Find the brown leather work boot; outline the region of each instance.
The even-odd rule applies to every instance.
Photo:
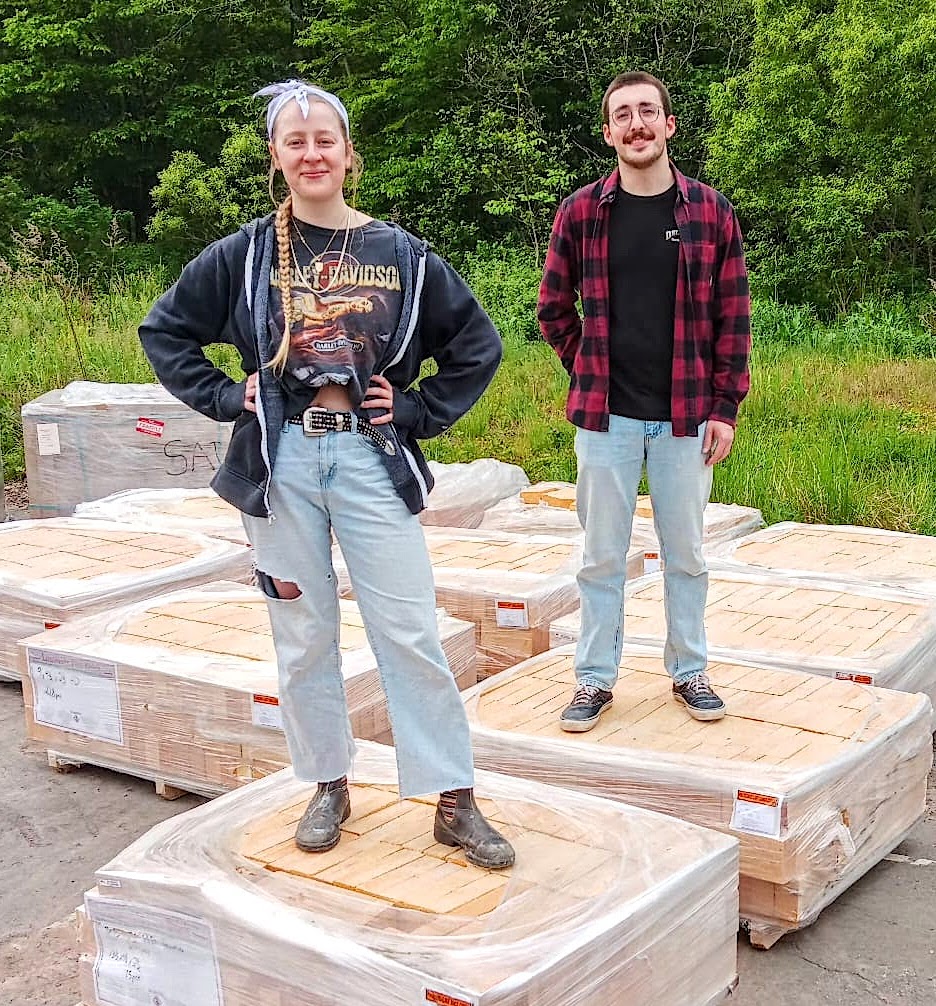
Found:
[[[454,809],[448,814],[443,807],[443,798],[438,804],[435,817],[433,834],[436,841],[447,846],[463,848],[467,859],[472,864],[489,869],[502,869],[512,866],[515,861],[515,853],[511,843],[488,823],[477,806],[471,789],[454,790],[456,798]]]
[[[349,792],[346,780],[339,780],[331,783],[320,783],[316,792],[299,822],[295,836],[295,842],[298,848],[307,852],[323,852],[334,848],[339,842],[341,835],[340,825],[349,818],[351,810]]]

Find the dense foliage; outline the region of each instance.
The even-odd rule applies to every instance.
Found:
[[[601,137],[598,108],[605,83],[622,68],[646,68],[669,82],[679,121],[672,153],[683,170],[718,184],[738,206],[761,288],[786,300],[840,308],[871,293],[923,288],[936,273],[936,202],[931,167],[936,149],[936,12],[932,0],[792,0],[541,0],[537,5],[507,0],[281,0],[259,5],[242,0],[56,0],[0,0],[0,256],[15,261],[24,233],[74,257],[83,266],[128,259],[146,241],[149,253],[174,263],[269,206],[261,105],[249,95],[270,80],[301,74],[339,92],[347,102],[366,169],[358,203],[371,212],[401,221],[461,261],[492,244],[540,259],[558,198],[613,164]]]

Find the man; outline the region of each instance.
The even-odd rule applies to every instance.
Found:
[[[561,713],[560,726],[571,733],[590,730],[610,705],[621,653],[626,559],[641,472],[645,465],[663,560],[667,636],[663,661],[673,680],[673,695],[698,720],[715,720],[725,715],[725,704],[712,689],[705,671],[707,660],[704,620],[708,578],[702,551],[704,507],[710,496],[713,467],[731,451],[738,408],[749,387],[750,315],[749,294],[739,226],[732,206],[719,192],[679,172],[668,158],[667,142],[677,129],[666,85],[646,72],[629,72],[614,78],[602,101],[603,137],[618,157],[613,174],[580,189],[562,203],[555,220],[539,296],[538,317],[545,340],[555,349],[571,380],[566,415],[577,428],[575,444],[578,465],[577,510],[585,532],[584,562],[578,578],[581,597],[581,633],[575,660],[577,686],[570,705]],[[580,294],[584,318],[575,307]]]

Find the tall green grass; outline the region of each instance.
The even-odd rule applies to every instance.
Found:
[[[754,311],[755,350],[752,366],[752,391],[742,408],[734,451],[715,471],[714,499],[758,507],[769,522],[786,519],[869,525],[936,534],[936,350],[928,305],[898,303],[864,303],[842,318],[825,323],[808,308],[758,302]],[[429,456],[446,462],[490,456],[521,465],[532,479],[575,480],[573,430],[564,415],[567,378],[551,350],[536,336],[535,305],[539,271],[519,253],[495,258],[489,252],[464,263],[464,272],[504,336],[504,363],[482,400],[449,432],[426,445]],[[137,276],[116,283],[106,296],[62,298],[55,287],[37,280],[11,282],[0,289],[0,417],[6,478],[24,473],[19,408],[45,391],[80,379],[108,382],[148,382],[154,378],[136,339],[136,326],[164,285],[157,277]],[[238,375],[231,351],[221,348],[213,357]]]

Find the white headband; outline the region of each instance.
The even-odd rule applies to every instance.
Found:
[[[302,111],[304,119],[308,117],[309,109],[309,98],[323,101],[334,109],[343,123],[347,136],[350,137],[349,117],[345,107],[338,97],[331,93],[300,80],[292,79],[268,85],[255,93],[253,97],[271,97],[266,113],[266,122],[268,137],[272,141],[275,121],[278,115],[290,100],[295,100]]]

